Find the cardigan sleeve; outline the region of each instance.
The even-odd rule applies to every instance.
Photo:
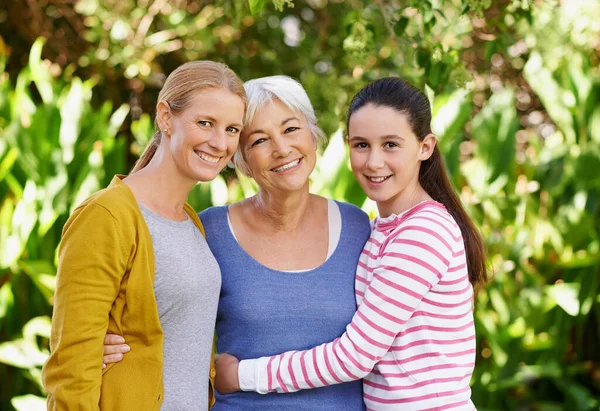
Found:
[[[59,409],[98,410],[101,390],[102,372],[103,341],[107,330],[111,308],[118,295],[121,282],[128,268],[130,250],[125,249],[127,242],[121,239],[129,232],[122,231],[112,213],[101,205],[91,202],[75,211],[63,229],[63,236],[59,250],[59,258],[50,343],[51,354],[43,369],[43,381],[48,393],[48,410]],[[131,231],[132,227],[122,227]]]
[[[385,246],[378,257],[378,266],[374,268],[373,277],[366,290],[363,299],[345,333],[335,340],[306,351],[292,351],[274,356],[241,361],[238,371],[240,386],[243,391],[270,392],[291,392],[361,379],[371,372],[377,363],[388,351],[397,335],[402,332],[410,332],[405,325],[424,298],[447,270],[453,251],[436,236],[420,230],[407,228],[403,230]],[[407,245],[411,246],[414,253],[406,254]]]

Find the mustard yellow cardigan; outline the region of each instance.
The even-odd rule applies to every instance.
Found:
[[[162,377],[163,367],[163,332],[160,324],[153,286],[155,267],[151,237],[133,194],[126,184],[121,181],[122,176],[115,176],[110,185],[92,196],[77,207],[65,225],[59,250],[59,263],[50,342],[51,354],[43,369],[43,381],[48,393],[48,410],[116,410],[139,411],[159,410],[164,396]],[[106,333],[121,334],[132,348],[122,361],[102,369],[103,341]],[[213,379],[215,374],[213,360],[211,359],[208,406],[214,403]],[[204,235],[202,224],[193,209],[186,203],[185,210]]]

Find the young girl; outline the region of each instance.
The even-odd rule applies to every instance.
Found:
[[[348,112],[348,139],[352,169],[359,183],[369,197],[376,201],[380,215],[372,224],[372,233],[360,257],[355,284],[358,309],[341,338],[306,351],[291,351],[279,355],[240,362],[229,354],[221,354],[217,360],[217,388],[222,394],[238,390],[283,393],[324,386],[363,378],[365,404],[369,410],[474,410],[469,385],[475,361],[475,334],[472,310],[473,287],[487,278],[482,240],[449,183],[436,142],[430,128],[431,114],[429,100],[418,90],[399,78],[385,78],[373,82],[355,95]]]

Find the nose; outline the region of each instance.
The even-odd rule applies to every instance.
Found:
[[[367,160],[366,165],[369,170],[374,171],[381,169],[384,165],[383,155],[377,150],[371,150],[369,153]]]
[[[209,146],[221,153],[226,151],[227,147],[227,136],[225,132],[226,131],[215,130],[212,135],[211,139],[209,141]]]
[[[287,157],[292,151],[292,149],[288,143],[288,141],[283,137],[275,137],[271,140],[273,140],[273,156],[276,157]]]

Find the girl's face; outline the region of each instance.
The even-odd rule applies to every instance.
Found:
[[[293,191],[305,188],[316,163],[316,142],[311,133],[308,122],[303,114],[292,110],[279,100],[274,99],[272,104],[267,104],[257,112],[251,124],[245,127],[240,140],[241,148],[251,176],[262,189],[269,191]]]
[[[352,114],[349,120],[349,133],[348,138],[351,166],[357,180],[369,198],[376,202],[381,216],[385,217],[393,213],[397,214],[407,209],[422,191],[418,179],[421,162],[429,158],[435,146],[435,138],[432,134],[420,142],[413,132],[406,114],[401,113],[390,107],[367,104]]]
[[[179,114],[172,116],[170,135],[168,141],[170,154],[176,167],[181,174],[194,182],[213,180],[229,161],[237,147],[242,126],[245,109],[242,99],[237,95],[224,88],[209,88],[197,92],[188,108]]]

